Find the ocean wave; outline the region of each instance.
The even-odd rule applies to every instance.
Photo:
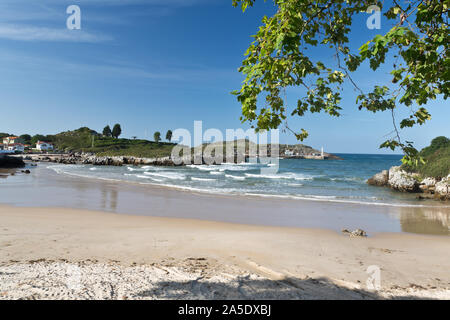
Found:
[[[366,179],[355,177],[339,177],[337,178],[323,178],[323,180],[328,180],[326,179],[333,181],[350,182],[364,182],[365,180]]]
[[[313,180],[313,177],[307,176],[300,174],[291,173],[281,174],[256,174],[244,173],[247,177],[263,179],[284,179],[303,180]]]
[[[214,179],[203,178],[191,177],[191,180],[194,181],[212,182],[217,181]]]
[[[186,179],[186,175],[173,172],[161,172],[157,173],[151,172],[144,172],[145,175],[155,176],[158,177],[170,179],[179,180],[184,180]]]
[[[220,168],[219,171],[223,171],[222,172],[227,170],[230,171],[245,171],[254,169],[252,165],[246,165],[227,163],[222,163]]]
[[[220,167],[216,165],[187,165],[186,167],[194,168],[199,170],[206,171],[214,171],[219,170]]]
[[[450,206],[438,206],[423,204],[416,204],[400,202],[390,202],[378,197],[357,197],[351,196],[347,197],[328,195],[292,194],[281,194],[265,193],[261,190],[253,190],[241,187],[235,188],[200,188],[191,186],[179,185],[168,183],[163,179],[158,179],[155,173],[153,177],[147,173],[146,175],[134,174],[122,174],[126,176],[134,176],[143,180],[149,181],[149,183],[124,178],[120,179],[102,177],[94,174],[82,174],[78,172],[70,172],[70,170],[83,168],[88,173],[88,167],[84,167],[79,165],[52,165],[45,167],[59,174],[64,174],[77,177],[110,181],[121,182],[136,183],[144,185],[151,185],[165,187],[187,191],[198,192],[212,194],[217,194],[239,196],[247,196],[269,198],[300,200],[319,201],[353,204],[398,207],[411,207],[432,208],[436,207],[443,208],[450,208]],[[241,176],[225,175],[234,180],[245,180],[245,177]]]
[[[140,175],[139,174],[135,175],[135,176],[142,179],[150,179],[157,182],[164,182],[164,180],[162,179],[157,179],[157,178],[146,175]]]
[[[222,175],[225,173],[222,171],[210,171],[209,173],[212,175]]]
[[[153,181],[159,182],[163,182],[166,180],[162,179],[157,179],[157,178],[146,175],[136,174],[124,174],[124,176],[130,176],[142,179],[147,179],[147,180],[149,179]]]
[[[242,176],[237,176],[226,174],[225,173],[225,177],[230,178],[235,180],[244,181],[246,178]]]
[[[137,168],[129,166],[127,166],[127,170],[132,172],[137,171],[144,171],[144,169],[142,168]]]

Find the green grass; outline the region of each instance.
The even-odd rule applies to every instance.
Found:
[[[417,172],[423,177],[429,177],[442,178],[447,176],[450,172],[450,139],[443,137],[438,137],[433,139],[430,145],[420,151],[420,156],[425,160],[426,164],[420,164],[416,166],[411,166],[403,165],[404,169],[411,172]]]
[[[150,158],[157,157],[162,157],[169,156],[175,144],[162,142],[158,143],[146,140],[117,139],[110,137],[103,137],[96,132],[88,128],[84,127],[73,131],[69,131],[50,136],[48,136],[48,140],[54,144],[58,150],[68,152],[91,152],[101,156],[123,156],[146,157]]]

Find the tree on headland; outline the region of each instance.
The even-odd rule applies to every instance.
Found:
[[[110,127],[108,124],[105,128],[104,126],[103,132],[103,136],[107,137],[111,137],[112,136],[112,132]]]
[[[170,143],[172,138],[172,134],[173,134],[171,130],[168,130],[166,134],[166,141],[167,139]]]
[[[264,17],[262,23],[246,53],[246,58],[239,69],[246,77],[240,89],[233,92],[242,106],[242,121],[249,122],[256,131],[277,128],[284,124],[287,130],[295,134],[297,140],[303,140],[309,135],[305,129],[292,130],[287,123],[287,117],[323,112],[336,117],[341,115],[341,95],[347,83],[354,89],[357,109],[375,112],[387,111],[391,114],[393,128],[389,138],[379,148],[402,149],[405,155],[403,163],[417,163],[420,159],[418,152],[410,141],[404,141],[400,138],[399,129],[421,125],[432,118],[425,106],[428,102],[440,97],[446,100],[450,93],[449,76],[449,52],[450,34],[448,30],[448,1],[436,0],[402,0],[385,2],[369,0],[292,0],[280,1],[274,0],[275,9],[273,17]],[[351,30],[364,26],[352,25],[358,15],[367,12],[372,14],[364,24],[375,28],[373,16],[380,13],[380,9],[384,12],[383,23],[393,22],[389,31],[359,44],[349,40]],[[360,68],[370,67],[374,72],[387,63],[391,64],[390,71],[393,81],[374,85],[371,90],[361,88],[351,75]],[[256,0],[231,0],[234,6],[240,5],[243,11],[254,4]],[[410,110],[407,117],[398,121],[395,117],[395,112],[401,105]],[[295,103],[288,105],[286,89],[290,87],[297,87],[302,90],[295,90]],[[335,58],[329,62],[318,61],[317,48]]]
[[[31,144],[31,139],[32,139],[31,135],[27,134],[23,134],[18,137],[25,143],[23,144]]]
[[[120,124],[115,124],[112,131],[112,136],[117,139],[121,134],[122,131],[121,128]]]
[[[158,131],[154,133],[154,141],[158,143],[159,143],[160,139],[161,141],[161,136],[160,131],[159,133]]]
[[[37,143],[39,141],[47,141],[46,136],[38,134],[34,135],[31,139],[31,144],[33,145]]]

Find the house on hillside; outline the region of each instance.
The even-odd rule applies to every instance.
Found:
[[[15,136],[10,136],[8,137],[4,137],[3,139],[3,143],[4,145],[8,145],[21,144],[25,142],[20,138]]]
[[[294,154],[295,153],[291,150],[285,150],[285,152],[284,152],[286,156],[293,156]]]
[[[36,149],[42,151],[46,151],[53,150],[54,148],[54,146],[50,143],[42,141],[38,141],[36,144]]]

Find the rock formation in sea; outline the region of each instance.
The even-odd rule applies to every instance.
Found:
[[[450,200],[450,174],[442,179],[438,179],[430,177],[423,178],[417,173],[406,172],[399,166],[395,166],[376,174],[371,178],[367,180],[368,185],[382,186],[386,186],[398,191],[413,193],[420,193],[427,196],[425,197],[443,200]]]

